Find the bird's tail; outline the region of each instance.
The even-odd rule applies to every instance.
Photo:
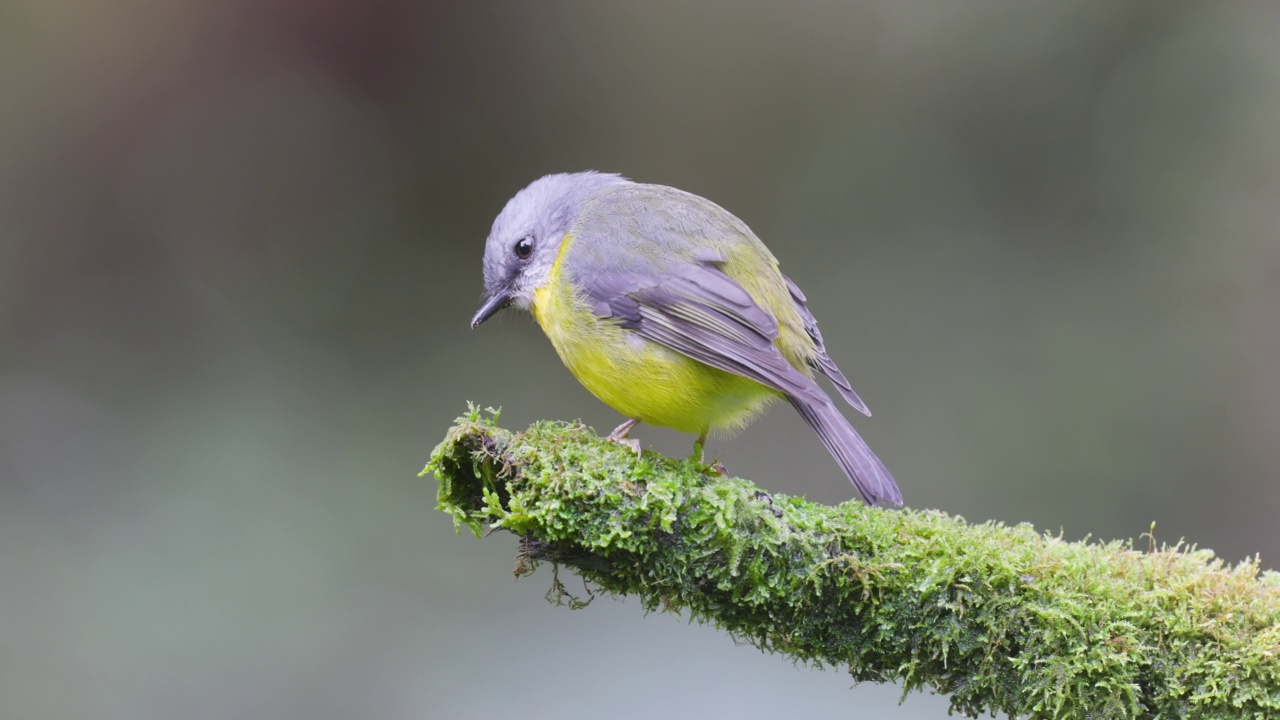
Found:
[[[830,400],[815,402],[808,399],[791,397],[790,402],[818,435],[825,446],[868,504],[899,508],[903,503],[902,495],[895,481],[883,464],[851,425]]]

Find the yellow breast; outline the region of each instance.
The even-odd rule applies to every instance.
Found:
[[[566,235],[546,284],[535,291],[531,311],[569,371],[595,396],[625,416],[690,433],[701,433],[709,429],[740,427],[780,394],[754,381],[716,369],[643,338],[612,319],[598,317],[576,290],[563,267],[572,239]]]

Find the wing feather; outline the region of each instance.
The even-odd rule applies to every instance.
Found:
[[[719,262],[688,262],[676,273],[657,274],[596,272],[586,276],[581,284],[598,315],[615,318],[639,335],[715,368],[752,379],[789,396],[818,401],[825,397],[811,378],[791,366],[775,344],[779,331],[776,319],[753,301],[749,293],[719,267]]]
[[[804,323],[806,331],[815,344],[816,352],[810,364],[829,378],[843,398],[864,415],[870,416],[871,412],[863,400],[856,393],[847,379],[829,355],[827,351],[815,317],[807,307],[807,298],[797,285],[789,278],[784,277],[791,295]]]

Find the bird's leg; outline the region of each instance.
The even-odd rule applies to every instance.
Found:
[[[705,461],[704,452],[705,443],[708,431],[704,430],[695,441],[693,457],[696,457],[699,465],[706,465]],[[717,474],[723,477],[728,477],[728,473],[725,467],[716,459],[709,467]]]
[[[607,439],[611,441],[617,441],[629,438],[629,432],[642,421],[638,418],[632,418],[627,420],[615,428],[610,434]]]
[[[694,450],[693,455],[697,460],[699,464],[705,464],[704,453],[704,447],[708,432],[708,430],[704,429],[697,438],[694,444]]]
[[[642,451],[640,443],[638,439],[630,438],[629,433],[633,428],[641,422],[639,418],[631,418],[621,424],[613,430],[607,438],[610,441],[628,447],[636,453],[637,457],[641,456]]]

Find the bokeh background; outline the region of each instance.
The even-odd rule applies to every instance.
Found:
[[[1272,569],[1280,552],[1280,5],[1269,2],[818,2],[436,3],[423,0],[0,0],[0,718],[214,718],[767,717],[946,718],[946,698],[852,684],[842,671],[795,667],[698,625],[606,598],[577,613],[545,603],[550,570],[513,582],[514,538],[456,536],[418,469],[467,401],[502,407],[505,425],[578,418],[604,431],[620,420],[576,384],[526,316],[467,330],[480,290],[480,252],[491,221],[511,194],[542,173],[595,167],[704,194],[747,220],[807,292],[832,351],[877,415],[856,423],[898,477],[910,505],[1097,538],[1186,538],[1236,562],[1257,552]],[[796,415],[781,406],[737,437],[710,443],[734,474],[830,503],[851,497],[850,487]],[[662,452],[688,453],[690,438],[646,427],[639,436]]]

